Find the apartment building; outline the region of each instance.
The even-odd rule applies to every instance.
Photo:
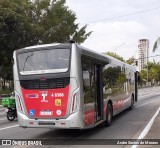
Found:
[[[147,65],[148,61],[149,53],[149,40],[147,39],[140,39],[138,43],[138,68],[140,72],[143,68],[144,70],[144,66]]]

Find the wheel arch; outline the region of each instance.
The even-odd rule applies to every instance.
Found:
[[[110,104],[113,110],[113,105],[112,100],[109,100],[107,103],[107,105]]]
[[[113,115],[113,104],[112,100],[108,100],[107,105],[108,107],[108,104],[110,104],[112,108],[112,117]],[[106,116],[107,114],[107,108],[106,109]]]

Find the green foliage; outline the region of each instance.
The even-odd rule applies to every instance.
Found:
[[[38,19],[37,21],[42,29],[41,31],[42,31],[40,39],[41,43],[55,43],[59,42],[63,43],[67,42],[71,39],[75,40],[77,43],[81,43],[84,42],[91,33],[92,32],[86,33],[86,31],[85,30],[87,26],[86,25],[81,28],[78,27],[78,24],[75,23],[76,17],[75,13],[70,10],[69,9],[67,6],[65,6],[66,1],[64,0],[60,0],[55,3],[52,3],[50,6],[50,0],[36,0],[34,4],[35,7],[36,5],[36,9],[34,12]],[[38,18],[40,15],[41,17],[42,18]]]
[[[119,60],[123,62],[125,62],[125,60],[121,57],[115,53],[111,52],[106,52],[108,53],[104,53]]]
[[[135,59],[133,55],[132,57],[127,60],[126,59],[126,63],[131,64],[129,65],[135,64]]]
[[[140,82],[142,83],[147,82],[147,78],[149,83],[150,82],[154,85],[156,82],[157,84],[159,80],[160,83],[160,63],[151,62],[147,62],[149,63],[145,66],[145,69],[141,70],[140,75],[142,81]]]
[[[73,40],[74,40],[78,43],[84,42],[87,38],[87,37],[91,35],[92,32],[86,33],[86,31],[85,30],[87,26],[85,24],[85,26],[80,29],[81,30],[76,30],[76,31],[73,36]]]
[[[147,80],[147,71],[148,70],[144,69],[142,71],[141,69],[140,76],[141,80],[144,82],[148,81]]]
[[[7,94],[5,95],[10,96],[13,91],[14,90],[5,89],[7,90],[0,90],[0,96],[4,94]]]
[[[155,41],[152,51],[155,52],[157,50],[160,44],[160,37]]]
[[[47,43],[55,43],[60,42],[62,43],[67,42],[71,39],[73,39],[77,42],[80,43],[84,42],[91,33],[91,32],[87,33],[85,32],[87,26],[85,25],[79,28],[78,24],[75,23],[76,17],[75,13],[65,6],[66,0],[59,0],[55,2],[48,0],[0,0],[0,76],[4,79],[12,79],[12,55],[14,50],[28,46]]]
[[[131,65],[134,64],[135,64],[135,60],[134,56],[133,56],[127,60],[126,61],[122,58],[124,57],[121,57],[115,53],[111,52],[106,52],[108,53],[104,53],[119,60],[126,63]]]

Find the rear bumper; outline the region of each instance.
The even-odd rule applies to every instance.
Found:
[[[29,128],[55,128],[72,129],[80,129],[84,128],[84,122],[82,117],[82,112],[79,111],[70,115],[65,119],[32,119],[28,118],[25,114],[21,114],[23,113],[17,111],[19,125],[20,127]]]

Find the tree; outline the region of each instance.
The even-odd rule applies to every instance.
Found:
[[[145,83],[147,82],[147,71],[148,70],[144,69],[140,71],[140,76],[141,82],[140,82],[142,86],[142,83],[146,82]]]
[[[153,85],[159,82],[160,82],[160,63],[155,63],[155,61],[153,62],[148,62],[148,63],[144,68],[146,69],[141,70],[140,75],[142,82],[143,84],[143,82],[147,82],[147,78],[149,83],[150,81],[152,84]]]
[[[44,7],[43,11],[36,10],[35,14],[36,12],[39,17],[39,14],[43,16],[42,20],[40,24],[42,26],[43,30],[41,36],[41,42],[44,43],[63,42],[67,42],[71,39],[75,40],[77,43],[81,43],[85,41],[86,40],[89,35],[90,37],[91,32],[87,33],[85,32],[87,26],[86,25],[79,29],[78,24],[75,23],[76,17],[75,13],[70,10],[69,9],[65,4],[66,0],[60,0],[55,3],[51,5],[49,5],[49,2],[51,1],[48,0],[48,4],[45,0],[42,1],[36,0],[35,5],[39,5],[38,6],[43,2],[45,7]]]
[[[123,62],[125,62],[125,60],[121,57],[115,53],[111,52],[106,52],[108,53],[104,53],[119,60]]]
[[[160,37],[155,41],[152,51],[155,52],[157,50],[160,44]]]
[[[131,64],[129,65],[135,64],[135,59],[133,55],[132,57],[127,60],[126,59],[126,63]]]
[[[156,81],[157,83],[158,79],[158,70],[155,68],[151,68],[150,72],[149,73],[150,79],[152,84],[154,85]]]
[[[77,42],[80,43],[84,42],[91,33],[91,32],[86,33],[86,24],[80,28],[76,22],[75,24],[76,18],[76,14],[72,11],[65,5],[66,1],[64,0],[60,0],[54,3],[53,1],[47,0],[0,0],[0,78],[7,79],[13,77],[10,77],[12,70],[10,71],[12,65],[11,61],[14,50],[28,46],[47,43],[55,43],[60,42],[62,43],[67,42],[71,39],[73,39]]]

